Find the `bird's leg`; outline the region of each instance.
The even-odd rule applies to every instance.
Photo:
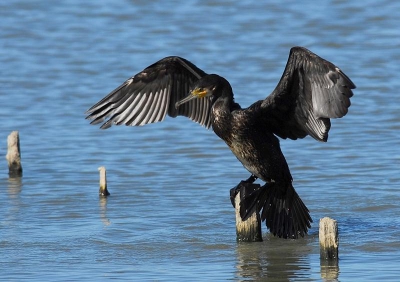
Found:
[[[253,174],[248,178],[248,179],[243,182],[250,183],[251,183],[251,184],[259,178]]]
[[[230,190],[230,199],[233,206],[234,208],[235,206],[235,198],[237,194],[241,191],[241,188],[248,186],[254,186],[250,184],[252,184],[259,178],[253,174],[246,180],[242,180],[238,185],[231,189]]]

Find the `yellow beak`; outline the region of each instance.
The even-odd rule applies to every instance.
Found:
[[[197,88],[193,90],[192,90],[188,96],[179,101],[175,104],[175,108],[177,108],[181,105],[188,102],[193,99],[198,98],[202,98],[206,96],[207,95],[207,91],[203,89]]]
[[[191,95],[193,95],[199,98],[202,98],[206,96],[207,95],[207,91],[204,89],[197,88],[195,89],[191,92]]]

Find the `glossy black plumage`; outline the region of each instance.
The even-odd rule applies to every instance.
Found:
[[[93,119],[92,124],[102,123],[107,116],[110,119],[101,126],[102,130],[108,128],[114,124],[118,125],[122,124],[136,126],[162,121],[167,114],[173,118],[179,115],[188,117],[192,120],[208,128],[211,126],[211,122],[209,114],[211,106],[209,99],[195,100],[177,109],[175,107],[175,103],[185,97],[188,93],[191,85],[202,77],[207,74],[190,62],[182,58],[170,56],[163,59],[149,66],[141,72],[130,78],[100,101],[93,106],[88,110],[89,116],[86,118]]]
[[[141,125],[161,121],[168,115],[172,117],[183,115],[208,128],[211,126],[215,133],[225,141],[235,155],[252,175],[247,181],[241,182],[244,186],[253,184],[257,177],[267,183],[242,199],[241,206],[241,217],[246,218],[250,209],[255,205],[273,234],[285,238],[296,238],[306,234],[312,220],[306,207],[292,186],[292,178],[286,161],[281,151],[277,136],[292,139],[303,138],[308,135],[320,141],[327,141],[331,118],[340,118],[347,113],[354,84],[339,68],[302,47],[295,47],[291,49],[287,65],[278,84],[272,93],[264,99],[256,102],[246,109],[242,109],[234,100],[232,88],[227,80],[215,74],[209,75],[187,60],[177,57],[167,57],[157,62],[131,78],[99,102],[89,109],[87,118],[94,124],[108,120],[101,126],[108,129],[112,124]]]

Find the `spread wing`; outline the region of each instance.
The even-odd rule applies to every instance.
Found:
[[[308,135],[320,141],[327,141],[330,124],[330,118],[340,118],[347,114],[350,104],[350,99],[353,95],[352,89],[356,87],[353,83],[339,68],[308,50],[301,47],[293,47],[290,52],[289,58],[283,74],[278,84],[273,92],[265,100],[257,102],[261,110],[266,123],[276,135],[282,138],[288,138],[292,139],[303,138]]]
[[[150,66],[127,80],[88,110],[86,119],[92,120],[91,124],[97,124],[103,122],[102,129],[108,128],[114,124],[119,125],[123,124],[134,126],[139,126],[164,120],[167,114],[172,117],[180,116],[185,116],[209,129],[211,122],[210,116],[211,102],[209,99],[195,99],[181,106],[176,110],[175,103],[185,97],[189,93],[190,85],[202,77],[206,75],[206,73],[187,60],[179,57],[166,57]]]

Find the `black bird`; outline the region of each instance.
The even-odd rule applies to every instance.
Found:
[[[283,74],[278,84],[271,94],[264,99],[257,101],[247,108],[243,109],[235,101],[230,83],[224,78],[216,74],[208,74],[187,60],[176,56],[167,57],[153,64],[129,79],[89,109],[87,119],[93,120],[92,125],[108,120],[100,127],[104,130],[114,124],[137,126],[162,121],[167,114],[172,117],[185,116],[207,128],[212,127],[213,131],[227,144],[235,156],[252,175],[241,184],[251,184],[258,178],[267,183],[241,201],[241,217],[245,219],[251,209],[255,207],[270,230],[274,235],[285,238],[297,238],[306,234],[312,220],[306,207],[294,189],[290,170],[283,154],[277,137],[295,139],[310,136],[317,140],[326,142],[331,124],[329,119],[342,117],[347,114],[355,85],[339,68],[303,47],[293,47],[290,51],[289,58]]]

